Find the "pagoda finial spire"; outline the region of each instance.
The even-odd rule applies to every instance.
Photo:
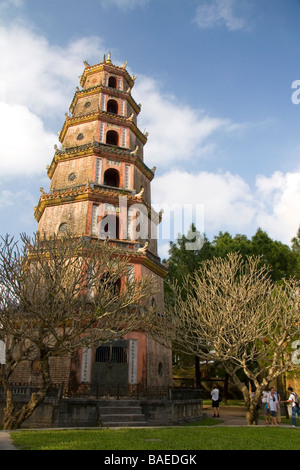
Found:
[[[111,54],[112,53],[108,52],[108,56],[106,60],[107,65],[108,64],[112,64],[111,59]]]

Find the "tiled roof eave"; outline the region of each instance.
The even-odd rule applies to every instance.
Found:
[[[58,161],[65,159],[65,158],[89,155],[100,152],[100,153],[104,152],[110,154],[122,156],[136,164],[141,170],[149,179],[151,181],[154,177],[154,173],[147,166],[138,156],[132,155],[131,149],[112,146],[108,144],[101,143],[95,140],[94,142],[74,147],[64,148],[66,149],[57,150],[51,164],[48,168],[47,176],[51,179],[54,173],[54,170]]]

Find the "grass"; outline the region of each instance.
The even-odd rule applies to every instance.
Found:
[[[222,419],[205,418],[204,420],[194,422],[182,427],[175,427],[107,429],[103,428],[97,429],[52,430],[38,431],[31,430],[11,432],[11,436],[16,446],[23,450],[91,450],[114,451],[142,451],[217,450],[300,450],[300,438],[299,429],[279,427],[216,427],[215,425],[221,423]],[[241,402],[229,402],[228,406],[241,406]],[[291,424],[291,420],[287,420],[282,417],[282,425]],[[259,424],[265,424],[261,420]],[[207,406],[211,403],[209,399]]]
[[[11,435],[15,445],[23,450],[135,450],[300,450],[300,435],[298,429],[276,427],[272,428],[239,427],[185,426],[184,427],[125,429],[102,429],[26,431],[11,432]],[[204,419],[202,423],[206,424]]]

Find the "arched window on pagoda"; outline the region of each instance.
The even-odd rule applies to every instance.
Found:
[[[115,89],[117,88],[117,81],[115,77],[111,76],[109,77],[108,86]]]
[[[112,130],[109,130],[106,135],[106,143],[111,145],[118,146],[119,137],[117,132]]]
[[[119,173],[116,169],[110,168],[106,170],[104,174],[104,185],[115,187],[117,187],[117,189],[120,185],[120,177]]]
[[[109,214],[105,216],[104,216],[100,223],[100,236],[101,238],[110,239],[119,239],[119,219],[117,215],[113,214]]]
[[[118,114],[118,104],[116,100],[110,99],[107,103],[107,112],[110,113],[114,114]]]

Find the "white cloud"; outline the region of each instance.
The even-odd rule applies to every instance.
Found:
[[[229,173],[218,174],[205,172],[199,172],[195,174],[191,174],[185,171],[174,170],[154,179],[152,184],[153,188],[153,202],[159,207],[165,208],[180,205],[193,205],[196,210],[196,205],[203,205],[204,213],[204,233],[216,233],[221,230],[235,231],[242,233],[246,228],[248,231],[255,216],[255,202],[249,186],[240,176]],[[190,225],[192,219],[186,225]],[[196,226],[200,230],[203,228]]]
[[[257,218],[257,224],[265,229],[270,236],[280,240],[288,244],[296,234],[300,225],[300,212],[299,208],[300,192],[300,169],[299,171],[291,172],[284,174],[278,171],[268,178],[264,176],[258,176],[256,181],[257,193],[257,197],[260,202],[260,209]]]
[[[47,129],[48,118],[54,118],[62,125],[64,118],[64,114],[68,109],[73,96],[72,92],[78,84],[78,76],[83,70],[83,59],[93,59],[100,60],[102,43],[100,38],[83,38],[71,43],[64,48],[50,45],[44,37],[36,34],[24,26],[16,25],[10,27],[0,26],[0,47],[1,51],[0,72],[0,134],[1,144],[0,167],[0,177],[39,174],[46,173],[45,166],[50,163],[54,154],[54,146],[57,142],[57,133],[61,128],[55,129],[55,133]]]
[[[271,238],[290,244],[291,240],[296,234],[300,225],[300,213],[299,209],[300,191],[300,170],[284,174],[280,172],[276,172],[269,177],[259,175],[256,180],[256,185],[253,190],[239,175],[234,175],[229,172],[217,174],[216,173],[200,172],[195,174],[174,170],[156,178],[153,182],[153,202],[159,207],[165,208],[177,205],[191,204],[195,207],[202,203],[204,208],[204,223],[203,230],[211,237],[221,231],[228,231],[233,234],[240,233],[252,236],[259,226],[266,231]],[[189,225],[193,221],[192,217],[185,226]],[[197,227],[200,231],[203,227]]]
[[[142,103],[142,110],[139,120],[139,125],[142,131],[146,130],[149,134],[149,139],[145,148],[145,159],[149,165],[156,164],[158,161],[161,168],[169,167],[170,163],[175,164],[179,162],[184,163],[193,158],[205,155],[210,148],[210,144],[206,140],[215,132],[230,124],[227,120],[207,116],[203,111],[195,109],[185,104],[179,102],[171,96],[167,96],[159,87],[158,82],[146,77],[139,76],[134,92],[136,100]]]
[[[240,2],[236,0],[210,0],[201,3],[197,8],[196,13],[196,17],[195,21],[200,28],[209,28],[220,25],[225,24],[228,30],[232,31],[244,29],[246,27],[246,23],[244,19],[235,15],[235,10]]]
[[[31,112],[26,106],[14,104],[0,103],[0,137],[1,145],[0,168],[0,176],[30,176],[37,173],[46,172],[45,168],[47,164],[51,162],[54,152],[53,146],[57,141],[57,136],[45,130],[43,123],[39,117]]]
[[[35,34],[27,28],[19,25],[10,27],[0,27],[0,47],[2,52],[0,64],[1,88],[5,90],[5,99],[7,103],[18,103],[26,106],[33,112],[46,117],[50,115],[60,116],[67,111],[72,98],[72,92],[78,84],[78,75],[82,73],[83,67],[82,60],[87,59],[92,59],[98,56],[98,61],[101,57],[102,43],[99,37],[85,38],[72,42],[65,47],[51,46],[44,37]]]

